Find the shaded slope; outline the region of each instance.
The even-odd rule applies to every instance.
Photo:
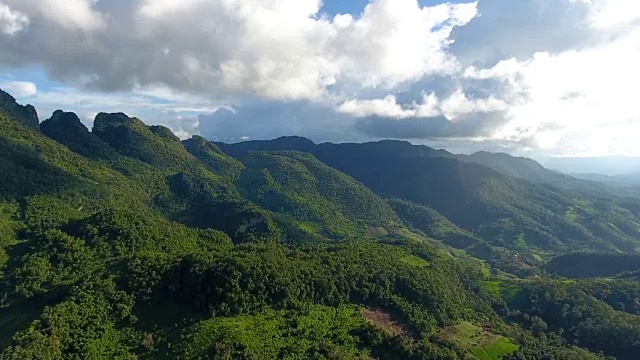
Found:
[[[0,89],[0,113],[29,128],[38,131],[39,129],[39,122],[37,113],[34,107],[30,105],[21,105],[16,102],[14,97]]]
[[[281,233],[267,212],[241,198],[232,182],[228,171],[234,166],[237,172],[241,165],[236,161],[220,153],[217,160],[225,161],[225,166],[212,167],[210,158],[203,162],[190,153],[179,139],[167,128],[160,126],[147,126],[139,119],[129,117],[122,113],[110,114],[101,113],[96,117],[92,133],[108,144],[122,156],[112,166],[134,177],[138,177],[135,171],[128,166],[132,160],[138,160],[152,167],[152,172],[138,180],[152,179],[162,179],[155,187],[160,191],[154,196],[153,204],[169,217],[186,225],[201,228],[212,228],[224,231],[236,242],[260,240],[277,240]],[[212,155],[195,152],[197,156]]]
[[[280,152],[274,153],[252,152],[242,158],[246,167],[237,183],[243,193],[247,198],[264,207],[275,212],[289,216],[302,223],[318,223],[323,225],[321,229],[309,227],[310,231],[338,237],[361,235],[365,234],[366,226],[377,226],[390,228],[398,224],[399,220],[389,206],[368,189],[342,173],[328,167],[309,154],[294,152]]]
[[[625,194],[622,190],[614,187],[608,187],[594,181],[590,181],[563,174],[546,168],[534,160],[528,158],[516,157],[503,153],[478,152],[471,155],[456,155],[455,157],[460,160],[465,162],[479,164],[490,168],[504,175],[522,179],[526,181],[543,184],[550,185],[568,192],[576,193],[593,197],[597,196],[602,198],[606,198],[615,195],[619,196]]]
[[[484,241],[457,226],[436,211],[428,207],[404,200],[393,199],[388,201],[389,204],[395,212],[402,220],[404,224],[410,228],[418,230],[422,232],[429,237],[434,239],[443,241],[446,244],[459,249],[467,249],[477,245],[484,244]]]
[[[116,151],[94,134],[90,133],[88,129],[82,124],[76,114],[59,110],[53,113],[52,117],[42,122],[41,127],[42,133],[67,147],[78,154],[93,159],[114,159],[116,156]]]
[[[161,168],[193,169],[199,166],[193,157],[184,148],[177,137],[164,127],[156,126],[148,127],[140,120],[136,118],[130,118],[126,115],[121,113],[111,114],[101,113],[96,116],[92,133],[123,155],[138,159],[148,164]]]
[[[483,165],[505,175],[526,179],[530,181],[551,182],[555,182],[568,176],[557,173],[547,169],[535,161],[531,159],[519,157],[514,157],[505,153],[492,153],[483,151],[468,155],[458,155],[457,158],[463,161]]]
[[[206,165],[208,169],[215,173],[233,180],[237,179],[244,168],[244,164],[225,154],[214,144],[199,136],[194,136],[190,139],[186,140],[182,142],[187,151]]]
[[[502,174],[486,166],[459,160],[449,153],[398,141],[386,141],[362,144],[321,144],[313,146],[300,139],[281,138],[270,142],[250,142],[228,145],[219,144],[222,150],[237,157],[253,149],[284,150],[290,146],[304,145],[291,150],[307,150],[327,165],[352,176],[382,197],[406,200],[433,208],[455,224],[485,239],[494,245],[517,251],[533,251],[532,260],[538,251],[559,252],[581,249],[634,252],[640,244],[640,235],[637,231],[638,217],[627,210],[628,204],[623,208],[617,198],[581,191],[572,191],[563,186],[550,185],[541,181],[533,182]],[[508,157],[500,168],[508,168],[524,177],[527,171],[549,173],[546,169],[540,169],[534,162]],[[474,156],[495,159],[494,154]],[[492,159],[493,167],[498,167]]]

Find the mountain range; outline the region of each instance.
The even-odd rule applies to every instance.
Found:
[[[640,288],[634,280],[640,271],[640,198],[620,195],[614,187],[553,172],[532,160],[491,153],[460,155],[399,141],[384,141],[360,144],[316,144],[300,136],[233,144],[213,143],[197,135],[181,142],[168,128],[150,125],[121,113],[99,113],[89,131],[72,112],[57,111],[40,123],[35,108],[18,104],[8,93],[0,93],[0,359],[237,359],[575,359],[634,358],[640,348]]]
[[[619,176],[632,176],[640,174],[640,158],[631,156],[604,156],[600,157],[539,157],[538,160],[547,167],[568,174],[597,174],[616,177]]]

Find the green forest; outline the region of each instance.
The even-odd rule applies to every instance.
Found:
[[[315,144],[301,137],[218,145],[198,136],[182,141],[166,127],[150,125],[121,113],[99,113],[89,130],[74,113],[57,111],[40,123],[34,107],[20,105],[8,94],[0,91],[0,360],[47,359],[453,359],[508,360],[637,359],[640,344],[640,198],[622,197],[613,189],[554,173],[526,160],[488,153],[466,157],[394,140],[363,144]]]

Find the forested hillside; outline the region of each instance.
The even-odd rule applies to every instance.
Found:
[[[640,217],[637,211],[640,200],[632,197],[618,198],[590,182],[571,178],[548,170],[531,160],[511,157],[505,154],[480,153],[472,156],[460,156],[422,146],[415,146],[405,142],[389,141],[360,144],[315,144],[298,138],[281,138],[271,141],[256,141],[233,144],[220,144],[223,150],[236,157],[254,150],[282,151],[289,150],[308,151],[326,164],[352,176],[382,197],[398,199],[429,208],[445,217],[458,227],[487,242],[495,251],[486,258],[506,270],[523,274],[531,273],[546,260],[559,254],[582,251],[635,253],[640,244]],[[470,243],[462,241],[457,247],[465,249]]]
[[[558,280],[549,275],[557,269],[547,259],[580,249],[624,252],[631,257],[640,244],[638,201],[580,194],[507,176],[482,165],[465,163],[445,152],[398,142],[318,146],[303,138],[234,145],[215,145],[198,136],[182,142],[169,129],[121,114],[98,114],[90,131],[74,113],[57,111],[39,125],[34,107],[18,105],[9,94],[0,93],[0,359],[505,359],[633,359],[638,350],[640,290],[633,280]]]

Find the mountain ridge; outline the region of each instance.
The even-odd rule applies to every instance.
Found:
[[[535,360],[542,354],[549,360],[619,358],[632,360],[639,350],[640,312],[633,299],[640,296],[640,288],[622,280],[561,280],[546,273],[549,257],[563,253],[561,248],[539,253],[531,233],[548,231],[550,237],[567,233],[556,213],[576,223],[576,229],[611,224],[602,236],[618,231],[618,238],[587,242],[594,250],[601,245],[624,249],[636,226],[628,221],[640,215],[640,204],[626,198],[625,208],[606,199],[597,207],[593,198],[582,199],[546,184],[535,184],[504,175],[486,166],[461,161],[438,151],[401,142],[315,146],[301,138],[282,141],[279,147],[302,147],[308,151],[269,149],[274,144],[262,143],[258,152],[248,148],[235,158],[199,136],[181,142],[165,127],[151,126],[121,113],[101,114],[90,132],[73,113],[58,111],[37,127],[0,105],[0,253],[0,359],[192,359],[269,358],[352,359]],[[549,270],[574,269],[561,255]],[[612,274],[627,267],[613,267],[603,273]],[[487,236],[501,233],[503,244]]]
[[[568,252],[580,249],[597,249],[601,251],[636,251],[639,235],[636,230],[625,232],[616,228],[634,229],[639,220],[630,213],[623,201],[587,181],[578,180],[546,169],[532,160],[512,157],[505,154],[497,155],[498,159],[486,159],[488,153],[480,153],[481,160],[476,156],[460,156],[422,146],[414,146],[407,142],[386,141],[358,144],[338,144],[324,143],[313,146],[311,141],[298,138],[280,138],[273,141],[248,142],[235,144],[217,144],[220,149],[237,158],[251,151],[282,151],[287,150],[308,151],[326,164],[350,175],[384,198],[398,198],[432,208],[457,225],[496,246],[509,249],[513,254],[519,253],[525,264],[534,266],[546,252]],[[604,212],[601,220],[592,216],[592,212]],[[505,168],[513,170],[505,173],[497,170]],[[520,167],[509,166],[516,162]],[[534,170],[539,176],[530,175]],[[304,144],[300,150],[296,144]],[[515,171],[520,176],[512,176]]]

